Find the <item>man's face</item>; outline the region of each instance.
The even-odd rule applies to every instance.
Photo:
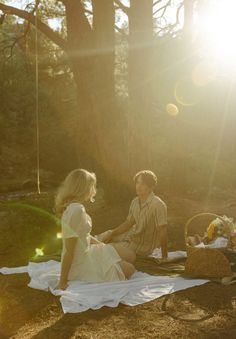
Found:
[[[139,176],[136,181],[136,192],[138,196],[146,196],[150,194],[153,190],[153,188],[151,188],[144,183],[142,179],[142,176]]]

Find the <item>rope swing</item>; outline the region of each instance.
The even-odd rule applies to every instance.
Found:
[[[36,179],[37,185],[37,191],[39,195],[41,194],[40,185],[40,163],[39,154],[40,150],[39,143],[39,72],[38,51],[38,10],[36,7],[35,16],[35,93],[35,112],[36,132],[36,147],[37,161],[36,165],[37,169],[36,173],[37,175],[37,181]]]

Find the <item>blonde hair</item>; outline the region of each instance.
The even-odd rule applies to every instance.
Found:
[[[84,202],[90,193],[91,189],[96,183],[96,174],[83,169],[76,169],[70,172],[62,183],[58,190],[55,200],[55,209],[57,216],[61,216],[66,207],[72,202]]]

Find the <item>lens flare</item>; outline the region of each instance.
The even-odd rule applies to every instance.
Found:
[[[58,240],[59,239],[62,239],[62,233],[60,232],[58,232],[56,236]]]
[[[174,116],[178,115],[179,111],[178,107],[174,104],[172,103],[168,103],[166,106],[166,111],[170,116]]]
[[[35,255],[36,257],[40,256],[44,256],[44,252],[42,248],[36,248],[35,251]]]
[[[177,102],[183,106],[193,106],[197,104],[201,99],[203,95],[202,87],[196,86],[193,82],[191,78],[186,77],[181,79],[176,83],[174,91],[174,95]]]
[[[192,80],[194,85],[199,86],[205,86],[207,85],[216,79],[217,71],[216,64],[212,62],[205,60],[195,66],[192,72]]]
[[[15,209],[22,210],[24,210],[35,213],[42,217],[44,217],[51,220],[54,223],[59,226],[60,226],[60,219],[58,218],[52,213],[42,208],[32,205],[26,203],[12,202],[3,202],[5,203],[0,203],[0,205]]]

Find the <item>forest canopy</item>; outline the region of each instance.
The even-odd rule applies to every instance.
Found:
[[[0,130],[1,134],[0,155],[0,166],[4,181],[3,190],[18,189],[27,180],[35,181],[38,151],[42,185],[48,181],[53,185],[58,183],[70,169],[83,167],[96,172],[109,197],[123,197],[132,188],[132,177],[136,171],[148,168],[157,173],[159,178],[159,190],[166,193],[205,196],[220,190],[235,190],[236,180],[234,149],[236,135],[234,130],[235,122],[235,58],[236,50],[234,42],[235,24],[232,16],[236,7],[235,1],[223,1],[140,0],[120,1],[102,0],[80,1],[76,0],[52,1],[39,0],[35,1],[0,1],[0,102]],[[39,134],[39,143],[37,148],[37,129]]]

